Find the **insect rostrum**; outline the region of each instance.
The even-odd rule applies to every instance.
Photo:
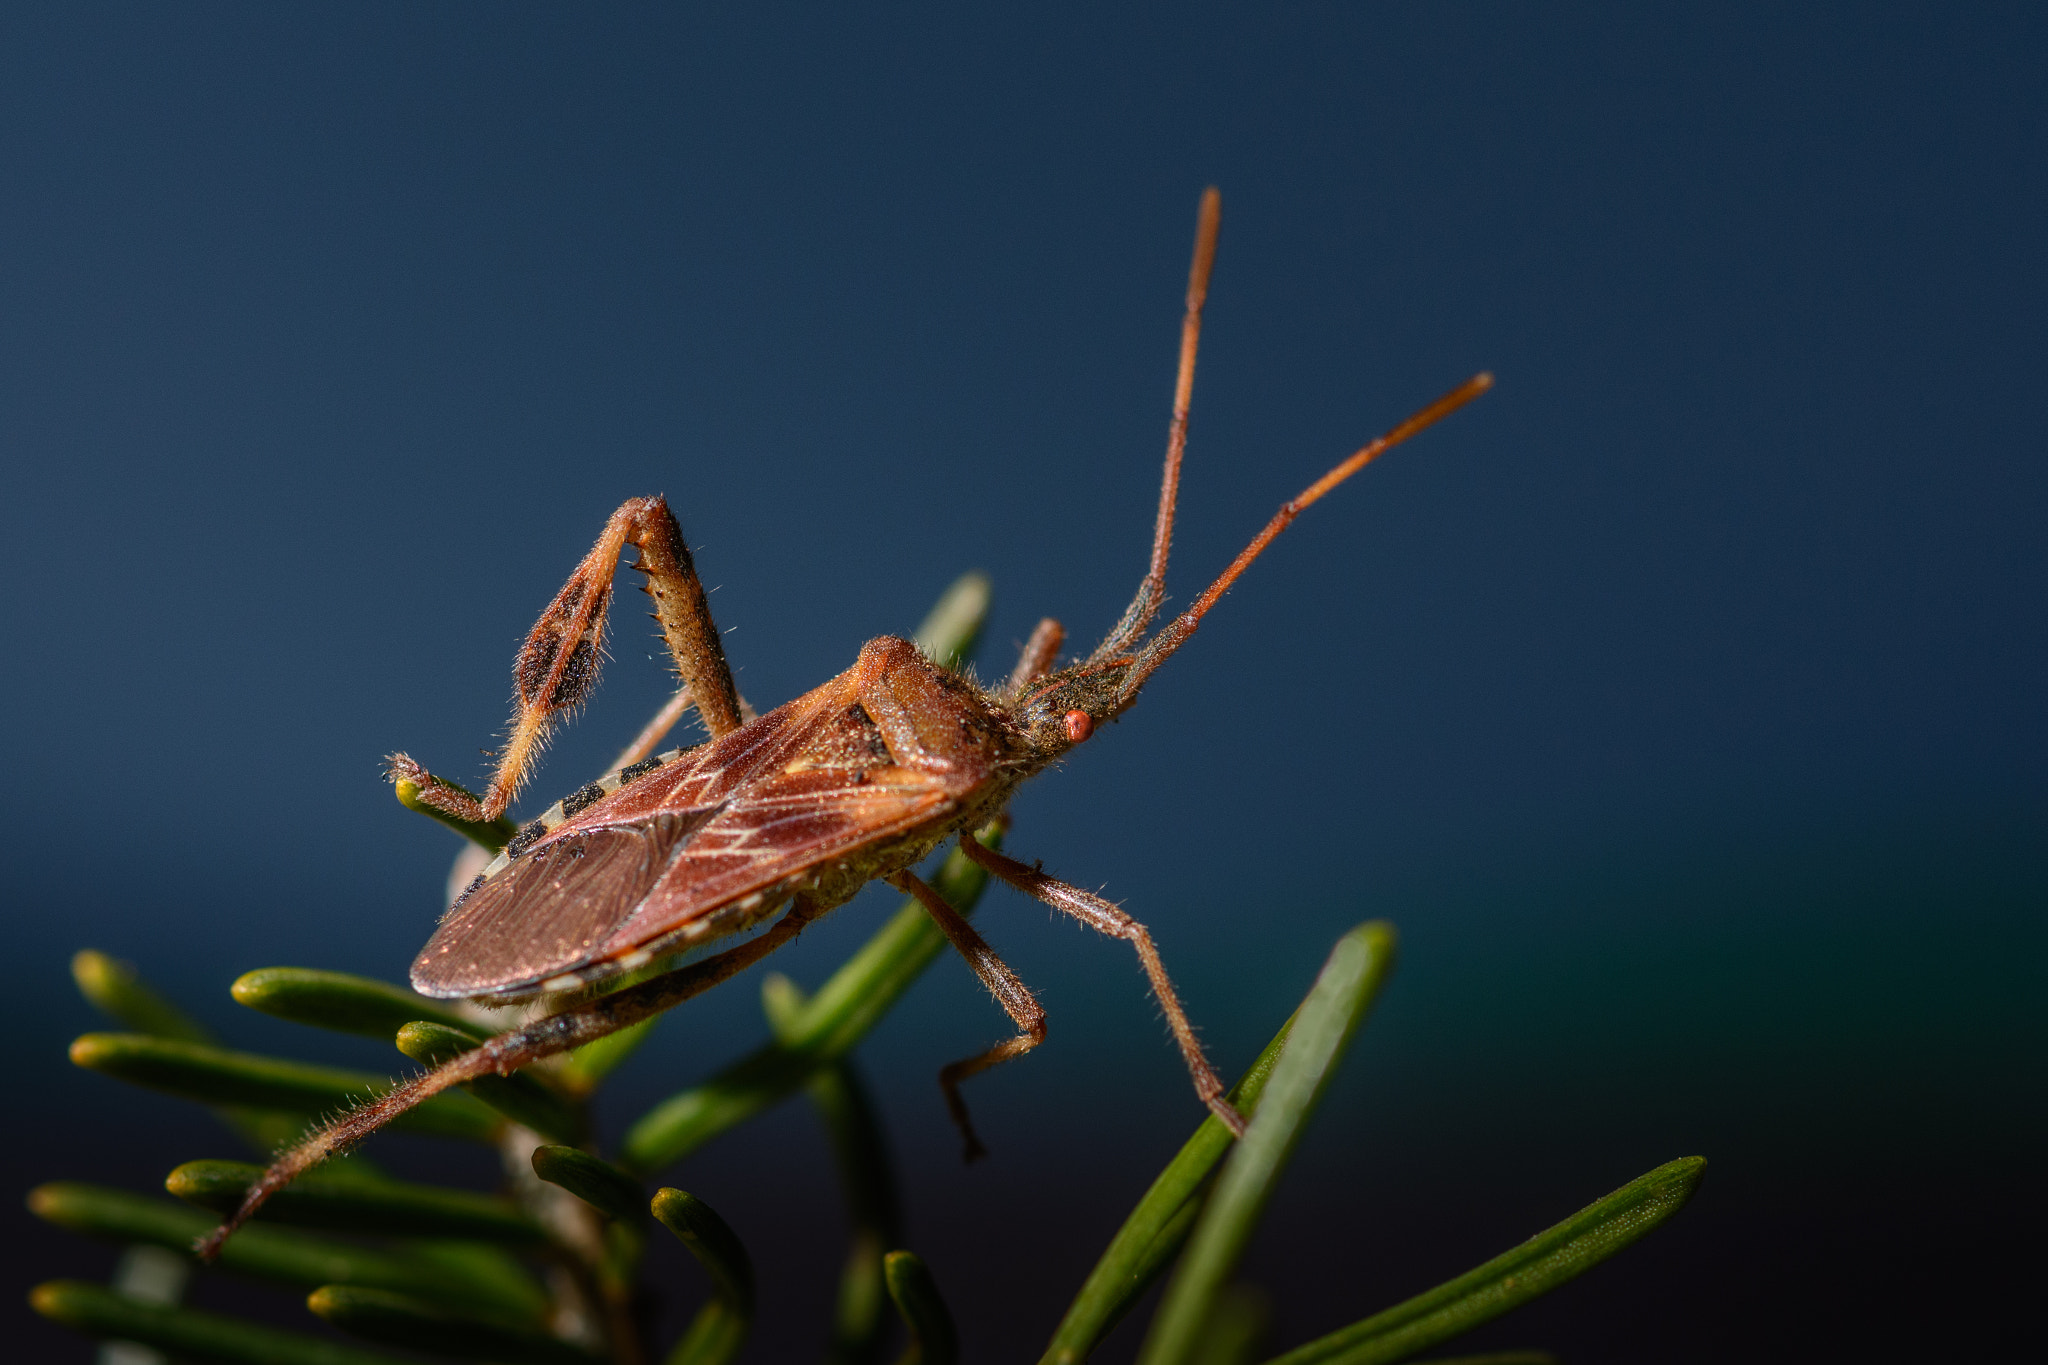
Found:
[[[1184,314],[1177,385],[1150,562],[1135,598],[1107,637],[1087,655],[1061,666],[1062,626],[1042,620],[1005,685],[991,689],[933,663],[908,641],[887,636],[865,644],[851,669],[759,718],[747,719],[683,535],[660,497],[626,501],[530,633],[514,667],[517,703],[510,740],[485,796],[476,799],[402,754],[391,758],[391,775],[448,818],[475,825],[497,820],[520,788],[553,721],[581,701],[595,684],[614,571],[630,543],[685,690],[711,736],[707,743],[649,758],[644,751],[526,826],[458,899],[412,968],[413,986],[427,996],[503,1001],[574,991],[780,917],[765,933],[730,950],[606,996],[571,1004],[442,1065],[323,1128],[276,1161],[202,1250],[209,1255],[279,1187],[432,1094],[485,1074],[505,1074],[652,1016],[752,964],[875,879],[915,895],[1017,1025],[1016,1036],[942,1070],[940,1081],[971,1158],[981,1151],[958,1091],[966,1077],[1028,1051],[1045,1037],[1044,1011],[965,919],[911,869],[949,837],[993,876],[1137,950],[1202,1099],[1234,1133],[1244,1126],[1204,1056],[1146,929],[1111,902],[980,845],[971,833],[1000,815],[1017,786],[1117,719],[1253,560],[1307,507],[1383,452],[1486,391],[1492,378],[1481,373],[1344,460],[1288,503],[1190,606],[1153,632],[1163,598],[1203,304],[1220,221],[1216,191],[1203,195]]]

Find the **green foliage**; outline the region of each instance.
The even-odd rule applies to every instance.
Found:
[[[301,968],[268,968],[246,973],[232,984],[229,991],[237,1003],[275,1017],[332,1030],[385,1039],[409,1022],[427,1021],[459,1029],[472,1029],[476,1026],[454,1010],[403,987],[343,973]]]
[[[1369,922],[1340,939],[1295,1019],[1244,1137],[1230,1153],[1196,1223],[1140,1355],[1141,1365],[1183,1365],[1193,1359],[1205,1336],[1211,1311],[1223,1291],[1279,1176],[1350,1041],[1391,968],[1395,938],[1390,925]]]
[[[755,1287],[751,1261],[737,1235],[711,1207],[689,1193],[671,1187],[658,1190],[650,1206],[654,1218],[678,1238],[709,1275],[714,1291],[669,1357],[671,1365],[716,1365],[733,1357],[743,1345],[754,1315]]]
[[[76,1065],[145,1087],[206,1103],[314,1115],[349,1107],[390,1088],[385,1077],[223,1049],[215,1046],[137,1034],[88,1033],[73,1041],[69,1056]],[[423,1133],[493,1143],[500,1122],[488,1108],[464,1095],[443,1094],[416,1107],[399,1119],[396,1126]]]
[[[208,1031],[141,981],[130,965],[93,950],[77,952],[71,964],[75,983],[89,1003],[136,1032],[149,1036],[202,1044],[213,1041]]]
[[[275,1196],[265,1211],[269,1221],[334,1231],[395,1236],[476,1239],[528,1244],[546,1240],[542,1226],[513,1200],[437,1186],[322,1172],[306,1175]],[[263,1170],[258,1164],[203,1159],[176,1167],[165,1180],[168,1193],[219,1216],[233,1212]]]
[[[609,1218],[626,1222],[644,1222],[649,1212],[645,1192],[632,1176],[600,1158],[573,1147],[543,1144],[534,1148],[529,1162],[538,1178],[568,1190]]]
[[[312,1292],[306,1301],[310,1311],[351,1335],[408,1349],[460,1359],[502,1362],[506,1365],[596,1365],[607,1357],[597,1351],[580,1348],[550,1333],[483,1314],[457,1311],[416,1295],[344,1285],[326,1285]]]
[[[1703,1175],[1704,1160],[1687,1157],[1661,1166],[1503,1255],[1455,1279],[1280,1357],[1273,1365],[1367,1365],[1400,1360],[1480,1324],[1579,1275],[1653,1229],[1685,1204]]]
[[[30,1294],[31,1307],[46,1317],[96,1337],[136,1342],[177,1354],[181,1358],[231,1365],[401,1365],[402,1358],[184,1308],[148,1304],[98,1285],[58,1279],[38,1286]]]
[[[477,1270],[457,1260],[439,1257],[420,1244],[397,1240],[381,1245],[365,1245],[265,1223],[254,1224],[229,1241],[216,1267],[220,1270],[304,1290],[332,1283],[428,1292],[444,1299],[536,1319],[546,1312],[547,1296],[522,1269],[515,1280]],[[219,1222],[216,1216],[174,1201],[75,1182],[53,1182],[30,1191],[29,1210],[48,1221],[87,1235],[190,1253],[195,1241]]]
[[[958,1358],[958,1339],[953,1320],[926,1266],[913,1252],[901,1250],[889,1252],[883,1262],[884,1280],[911,1339],[898,1365],[954,1365]]]
[[[812,993],[772,972],[761,983],[768,1037],[759,1047],[638,1117],[615,1152],[601,1154],[590,1139],[590,1097],[646,1035],[653,1020],[510,1076],[487,1076],[418,1106],[402,1125],[493,1147],[505,1166],[505,1194],[485,1195],[389,1178],[359,1155],[331,1162],[277,1194],[226,1246],[212,1273],[246,1276],[305,1294],[309,1311],[363,1346],[195,1310],[135,1288],[52,1280],[30,1294],[35,1311],[93,1337],[139,1343],[178,1361],[379,1365],[424,1358],[566,1365],[721,1365],[743,1352],[759,1301],[774,1303],[779,1286],[759,1284],[742,1236],[698,1195],[650,1185],[649,1178],[714,1137],[801,1092],[819,1117],[839,1174],[851,1230],[832,1322],[819,1330],[820,1350],[833,1365],[879,1365],[898,1342],[897,1365],[954,1365],[961,1348],[954,1322],[927,1264],[906,1248],[896,1180],[878,1115],[851,1057],[856,1047],[947,944],[917,902],[909,901]],[[1230,1094],[1250,1123],[1242,1142],[1208,1116],[1140,1199],[1068,1306],[1040,1365],[1080,1365],[1159,1278],[1172,1275],[1143,1345],[1143,1365],[1246,1365],[1264,1355],[1270,1299],[1232,1276],[1301,1135],[1393,964],[1393,929],[1369,922],[1341,938],[1307,997]],[[260,1156],[293,1139],[309,1119],[387,1090],[388,1078],[227,1049],[119,961],[82,951],[72,965],[81,993],[129,1032],[87,1034],[72,1045],[73,1061],[106,1075],[210,1105]],[[1670,1162],[1473,1271],[1271,1360],[1268,1365],[1364,1365],[1408,1359],[1585,1271],[1674,1214],[1699,1182],[1701,1161]],[[231,994],[249,1008],[302,1025],[389,1039],[409,1058],[431,1066],[483,1043],[492,1027],[392,984],[301,968],[268,968],[239,977]],[[262,1168],[244,1161],[193,1160],[169,1172],[167,1198],[66,1181],[32,1190],[28,1207],[46,1221],[87,1236],[183,1254],[248,1192]],[[665,1353],[644,1338],[646,1238],[674,1234],[702,1266],[695,1317]],[[951,588],[918,636],[930,657],[957,666],[980,629],[988,583],[971,574]],[[970,914],[986,875],[956,851],[933,880],[951,904]],[[470,828],[431,811],[401,786],[399,799],[493,848],[510,835],[509,822]],[[1466,1357],[1467,1365],[1543,1365],[1541,1352]]]
[[[1109,1245],[1062,1320],[1044,1356],[1042,1365],[1071,1365],[1085,1358],[1179,1252],[1202,1206],[1209,1176],[1235,1141],[1223,1123],[1212,1115],[1203,1123],[1153,1183]],[[1241,1115],[1251,1119],[1259,1111],[1267,1082],[1294,1025],[1290,1018],[1228,1096]]]

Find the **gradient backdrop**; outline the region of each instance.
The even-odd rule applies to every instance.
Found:
[[[909,629],[954,574],[980,566],[997,584],[985,673],[1048,611],[1089,640],[1112,620],[1142,570],[1195,197],[1212,180],[1226,199],[1175,567],[1183,602],[1299,485],[1470,371],[1495,369],[1497,392],[1321,503],[1233,593],[1127,720],[1018,799],[1012,848],[1116,897],[1152,926],[1221,1065],[1241,1067],[1287,1013],[1338,932],[1372,915],[1399,921],[1404,958],[1249,1258],[1287,1346],[1468,1266],[1669,1157],[1713,1160],[1694,1206],[1620,1260],[1470,1341],[1555,1346],[1575,1362],[1930,1358],[1986,1342],[2037,1269],[2048,731],[2043,722],[2044,27],[2030,7],[1719,7],[1709,14],[1528,6],[933,9],[70,5],[0,14],[0,568],[4,568],[6,1032],[18,1041],[7,1187],[68,1175],[149,1187],[176,1161],[235,1150],[202,1113],[68,1068],[65,1041],[94,1023],[64,967],[87,944],[132,959],[238,1043],[388,1067],[390,1055],[237,1011],[224,987],[248,967],[299,962],[398,977],[432,924],[454,837],[394,806],[378,758],[397,746],[467,778],[503,723],[513,645],[621,498],[661,491],[680,509],[748,695],[773,704],[842,669],[865,637]],[[1111,1228],[1200,1115],[1130,954],[994,892],[980,921],[1053,1013],[1049,1046],[973,1088],[993,1159],[963,1171],[931,1075],[1004,1028],[961,964],[942,961],[863,1050],[908,1175],[912,1238],[954,1301],[974,1360],[1029,1361]],[[811,1116],[795,1105],[671,1172],[741,1228],[772,1287],[755,1359],[809,1358],[841,1248],[838,1203]],[[674,1017],[616,1085],[614,1124],[762,1037],[751,982]],[[596,773],[666,691],[654,643],[628,615],[599,701],[552,753],[533,806]],[[20,1286],[112,1259],[17,1212],[6,1227],[8,1339],[61,1362],[90,1348],[26,1318]],[[812,984],[894,904],[873,896],[842,912],[778,964]],[[400,1140],[385,1148],[406,1169],[489,1180],[467,1156]],[[672,1318],[700,1291],[675,1257]]]

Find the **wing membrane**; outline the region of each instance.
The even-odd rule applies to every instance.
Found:
[[[457,902],[413,965],[412,980],[425,993],[443,997],[478,995],[508,990],[508,983],[530,984],[591,960],[619,923],[660,883],[678,851],[717,811],[663,812],[643,822],[580,830],[541,845]]]

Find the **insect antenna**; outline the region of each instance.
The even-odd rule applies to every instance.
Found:
[[[1413,436],[1485,393],[1494,383],[1492,374],[1482,372],[1433,402],[1341,462],[1280,508],[1265,527],[1186,611],[1169,623],[1140,651],[1118,689],[1117,709],[1128,706],[1149,676],[1194,633],[1203,617],[1261,553],[1309,506],[1397,444]]]
[[[1204,306],[1220,228],[1220,193],[1213,185],[1205,190],[1200,201],[1195,245],[1189,276],[1174,399],[1150,561],[1145,578],[1120,621],[1086,661],[1092,664],[1121,655],[1142,638],[1162,603],[1182,461],[1186,445],[1194,374]]]

